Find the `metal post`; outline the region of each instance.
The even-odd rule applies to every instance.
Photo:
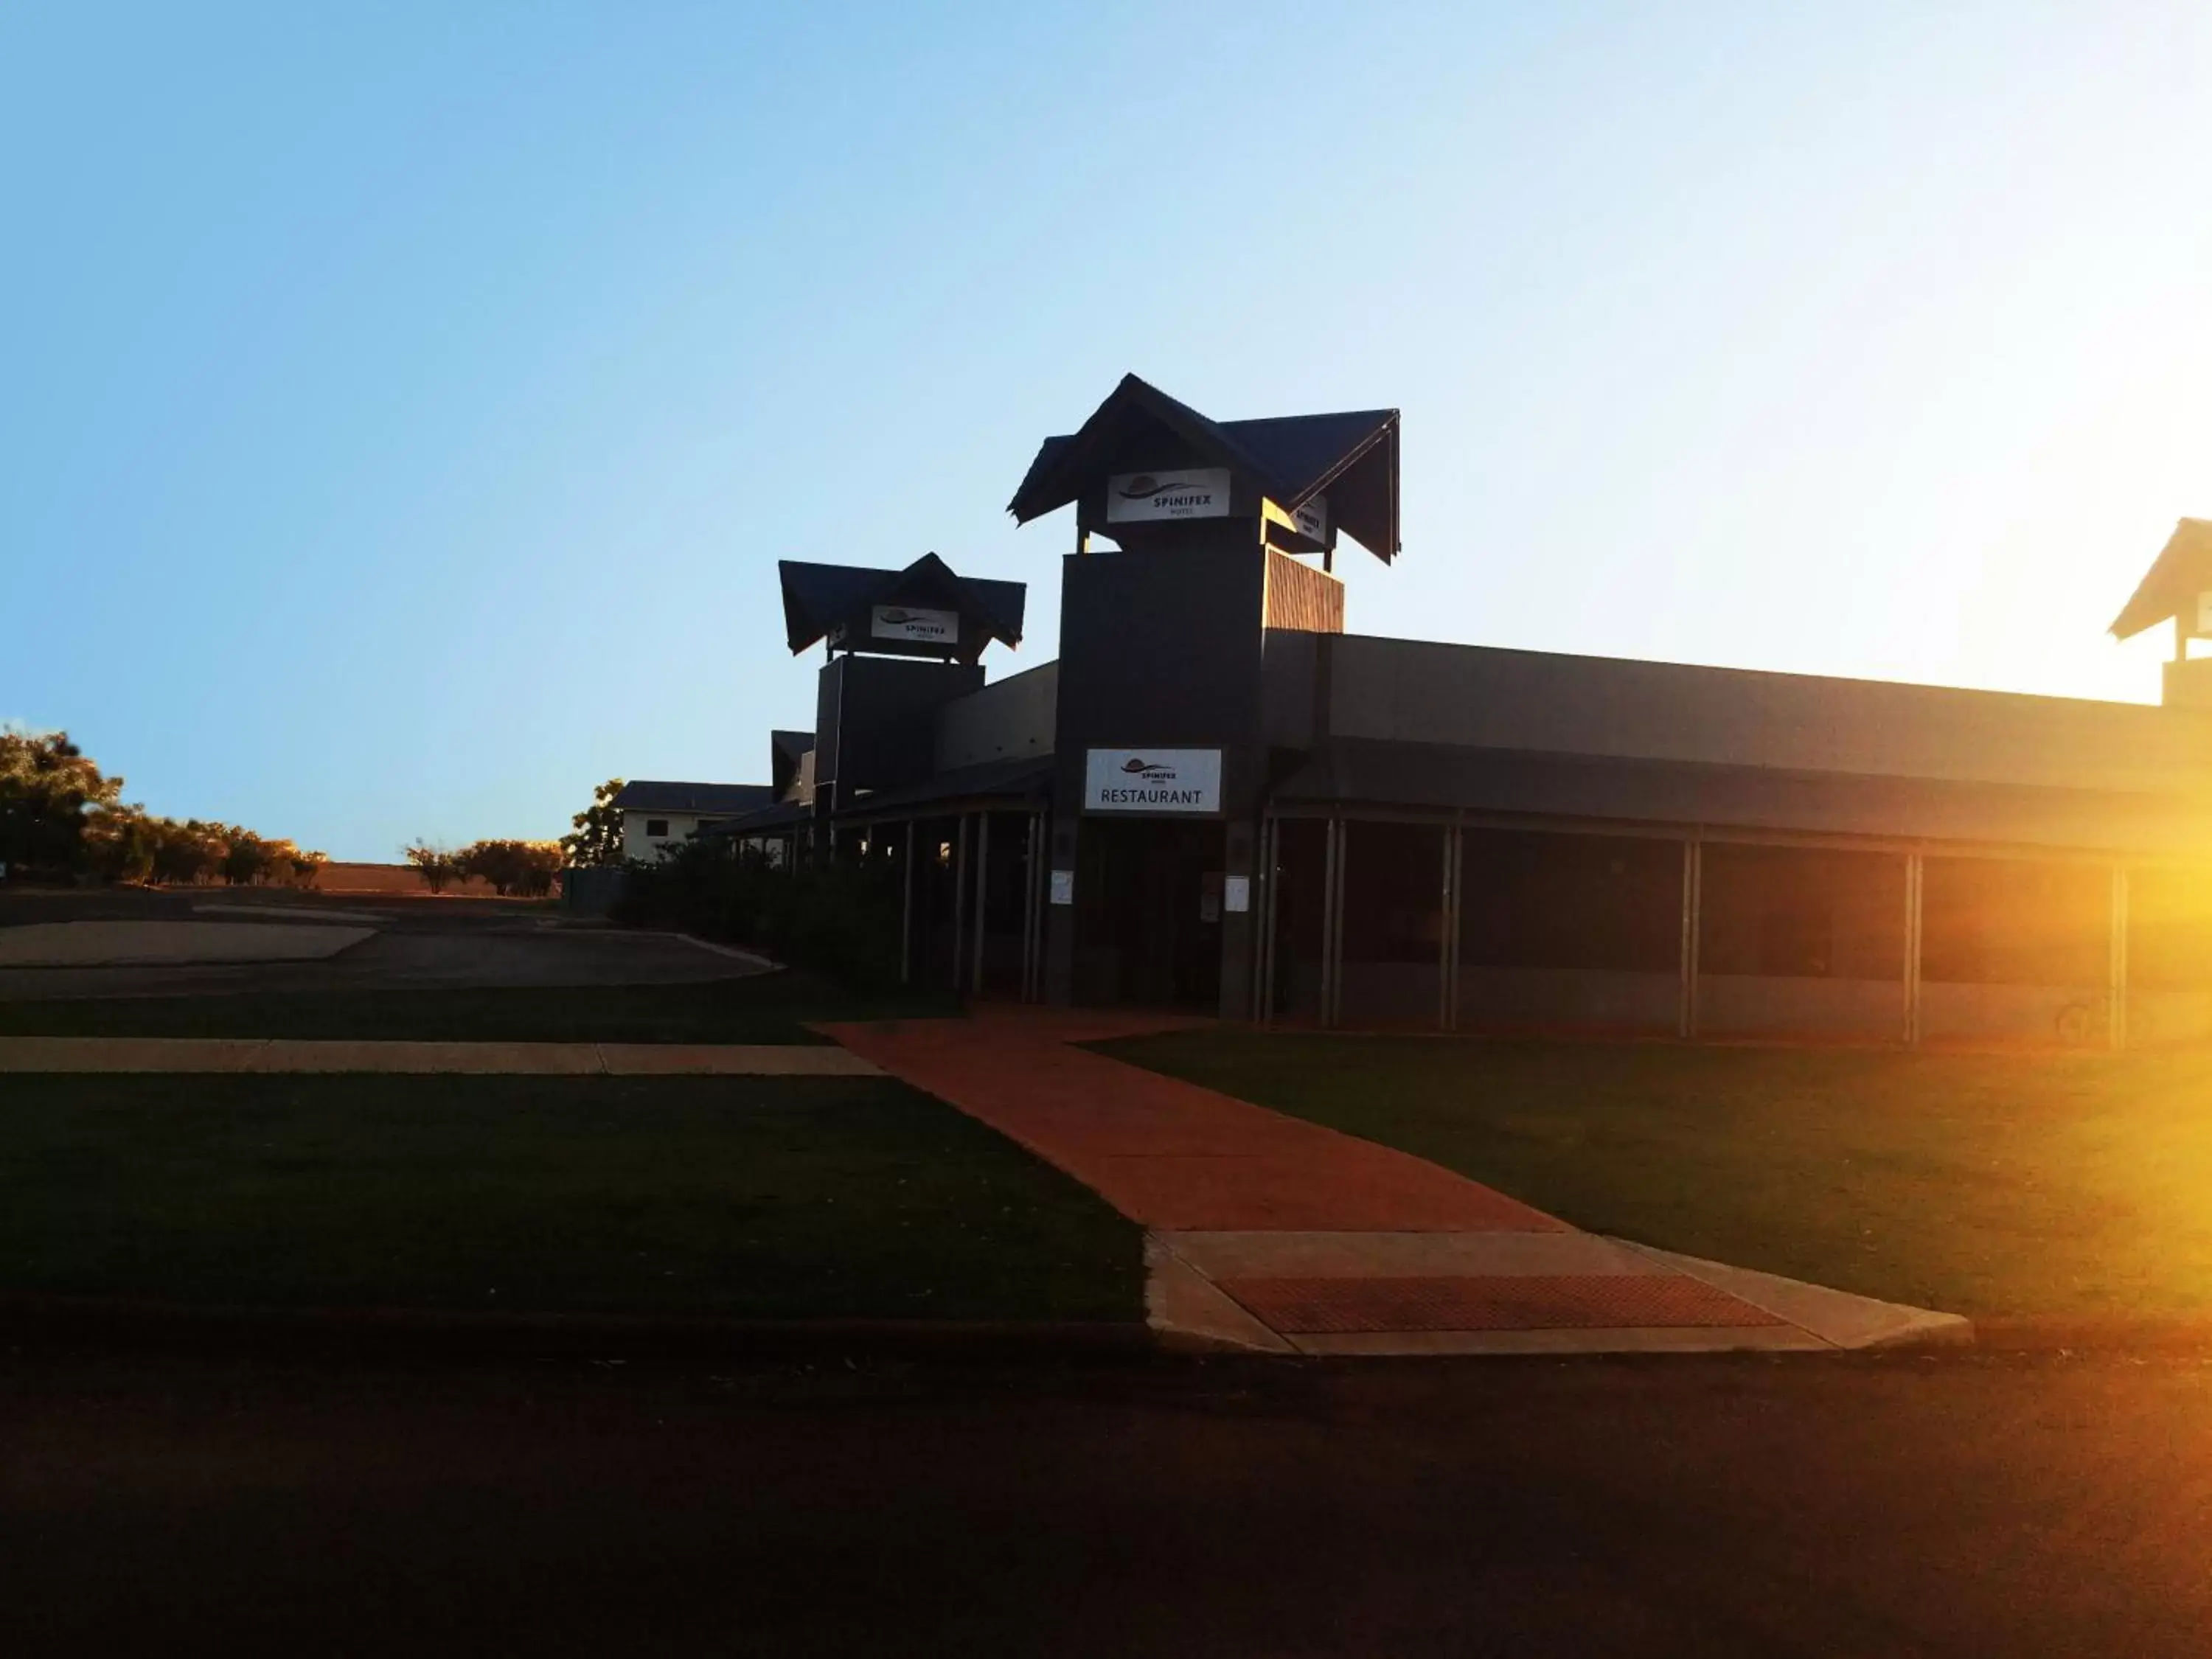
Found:
[[[1045,939],[1048,912],[1050,858],[1050,822],[1048,814],[1040,810],[1033,814],[1036,852],[1030,872],[1033,902],[1030,953],[1031,960],[1031,1000],[1041,1003],[1046,1000]]]
[[[1035,878],[1038,838],[1036,816],[1033,812],[1027,818],[1024,841],[1021,949],[1020,1000],[1027,1002],[1032,1000],[1034,910],[1036,900]]]
[[[1693,838],[1683,842],[1682,898],[1682,927],[1680,944],[1680,976],[1678,1035],[1684,1040],[1694,1039],[1698,1033],[1699,1016],[1698,988],[1700,972],[1702,897],[1702,842]]]
[[[1259,858],[1251,877],[1259,886],[1252,907],[1257,924],[1252,931],[1259,934],[1259,960],[1252,975],[1252,1023],[1268,1025],[1274,1018],[1274,866],[1276,862],[1276,838],[1281,832],[1281,818],[1261,818],[1259,824]]]
[[[917,821],[909,819],[904,826],[904,841],[900,970],[901,984],[910,984],[913,977],[913,958],[912,944],[914,915],[915,850]]]
[[[983,991],[987,938],[988,886],[989,825],[990,816],[987,811],[977,813],[977,849],[975,867],[973,957],[971,984],[973,993],[980,996]]]
[[[1904,1040],[1908,1047],[1917,1047],[1922,1040],[1922,962],[1923,951],[1923,916],[1924,860],[1918,851],[1905,854],[1905,895],[1904,988]]]
[[[1441,833],[1441,857],[1437,1000],[1437,1021],[1438,1030],[1449,1030],[1451,1024],[1452,916],[1455,908],[1455,884],[1454,878],[1454,854],[1456,833],[1455,829],[1447,825]]]
[[[1345,824],[1340,818],[1328,819],[1325,840],[1325,868],[1322,1006],[1321,1022],[1326,1027],[1334,1027],[1340,1018],[1342,963],[1342,901],[1346,854]]]
[[[1323,856],[1320,951],[1320,984],[1316,1018],[1320,1024],[1328,1024],[1332,971],[1333,900],[1336,851],[1334,819],[1323,820]]]
[[[1447,1030],[1458,1030],[1461,997],[1461,962],[1463,925],[1465,867],[1465,842],[1463,827],[1455,823],[1449,830],[1451,900],[1447,917]]]
[[[967,817],[963,813],[956,819],[955,884],[952,908],[952,945],[950,979],[953,993],[957,997],[961,988],[963,963],[964,958],[964,926],[967,898],[969,832]]]
[[[2108,1034],[2110,1046],[2115,1052],[2126,1048],[2128,1038],[2128,1004],[2130,908],[2129,873],[2126,866],[2116,865],[2112,871],[2110,963]]]

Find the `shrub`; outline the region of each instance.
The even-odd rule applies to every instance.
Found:
[[[897,981],[901,872],[886,863],[771,865],[758,854],[738,854],[726,839],[708,837],[672,847],[654,862],[633,862],[617,916],[626,923],[672,927],[757,949],[787,964],[820,971],[857,990],[889,988]]]

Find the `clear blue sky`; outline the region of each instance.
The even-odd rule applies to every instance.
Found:
[[[811,724],[816,659],[783,657],[773,565],[779,556],[896,564],[934,548],[963,570],[1030,581],[1032,636],[1001,672],[1052,656],[1066,514],[1017,532],[1001,511],[1040,437],[1071,428],[1129,368],[1219,417],[1393,404],[1405,410],[1405,557],[1395,569],[1350,556],[1357,631],[2124,698],[2155,696],[2157,641],[2119,648],[2100,634],[2179,515],[2212,514],[2211,9],[2149,5],[909,5],[98,6],[0,3],[0,719],[70,729],[153,811],[237,820],[353,858],[392,859],[406,838],[557,834],[601,777],[760,778],[770,726]]]

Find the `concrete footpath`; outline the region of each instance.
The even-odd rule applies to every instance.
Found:
[[[711,1045],[592,1042],[441,1042],[68,1036],[0,1036],[0,1073],[343,1073],[443,1074],[447,1073],[568,1076],[763,1075],[851,1077],[882,1075],[872,1062],[830,1044]]]
[[[1164,1029],[1170,1022],[1009,1009],[968,1018],[823,1026],[823,1032],[895,1076],[961,1108],[1089,1186],[1147,1229],[1148,1313],[1157,1330],[1192,1342],[1307,1354],[1821,1351],[1972,1340],[1967,1321],[1593,1236],[1425,1160],[1074,1047],[1083,1042]]]

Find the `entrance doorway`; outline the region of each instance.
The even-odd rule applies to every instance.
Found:
[[[1218,823],[1091,818],[1081,821],[1076,885],[1074,991],[1077,1002],[1091,1006],[1137,1006],[1215,1012],[1219,1002],[1224,828]]]

